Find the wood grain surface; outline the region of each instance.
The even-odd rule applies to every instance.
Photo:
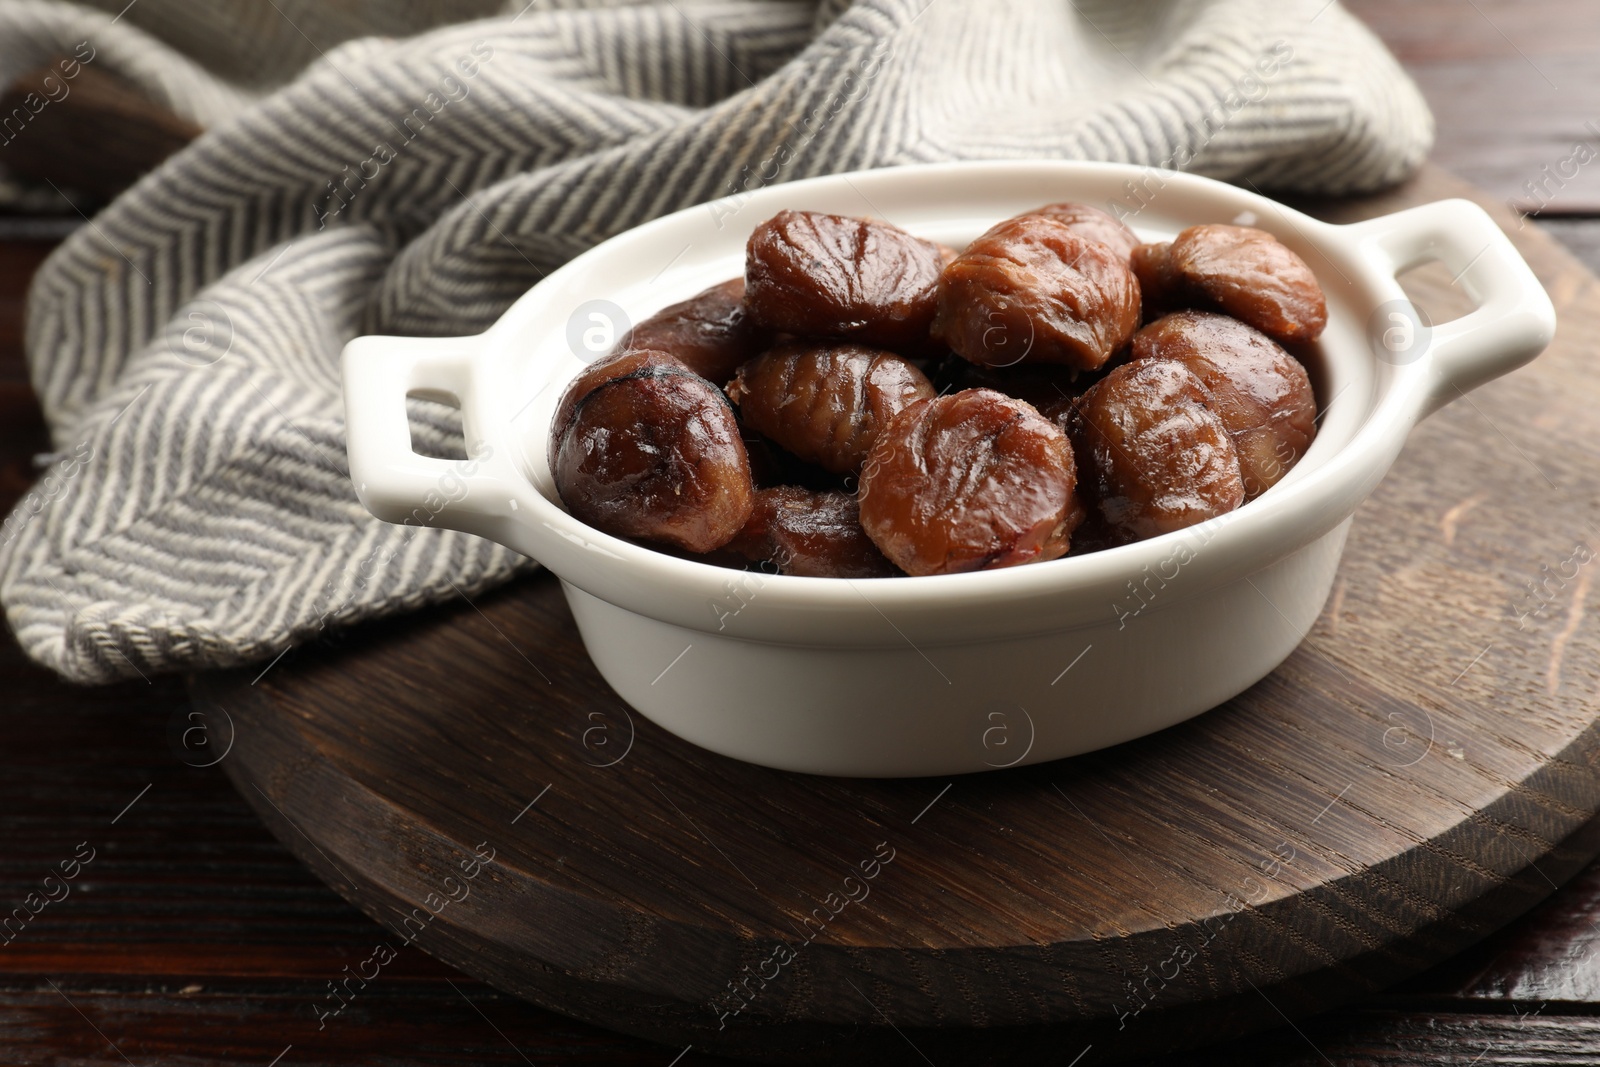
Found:
[[[1380,36],[1417,82],[1435,115],[1438,131],[1433,161],[1484,190],[1493,199],[1548,216],[1600,212],[1600,97],[1596,93],[1596,56],[1600,54],[1600,21],[1592,0],[1347,0],[1345,6]],[[1590,151],[1575,151],[1580,142]]]
[[[81,840],[105,845],[71,898],[35,917],[26,936],[0,950],[0,1060],[17,1064],[141,1065],[160,1063],[613,1064],[686,1067],[723,1062],[681,1047],[665,1048],[570,1020],[486,987],[419,953],[405,952],[337,1018],[320,1030],[312,1010],[333,978],[367,958],[383,931],[311,876],[262,826],[217,767],[191,767],[205,757],[170,739],[172,723],[192,723],[182,686],[164,677],[94,690],[68,686],[26,661],[8,636],[0,635],[0,721],[5,731],[5,774],[0,776],[0,901],[15,906]],[[1520,920],[1427,973],[1351,1005],[1250,1037],[1152,1061],[1173,1064],[1505,1065],[1594,1063],[1600,1046],[1600,865],[1593,865]],[[1503,203],[1600,109],[1600,67],[1593,65],[1594,0],[1352,0],[1349,5],[1394,49],[1422,86],[1440,126],[1433,160],[1470,176]],[[0,217],[0,508],[9,508],[36,475],[30,457],[49,447],[19,357],[21,307],[28,276],[51,244],[83,220],[62,202],[59,217]],[[1561,217],[1560,211],[1600,211],[1593,195],[1562,200],[1541,214],[1539,224],[1600,270],[1600,220]],[[923,1044],[923,1051],[941,1067],[958,1062],[953,1053]],[[1505,426],[1508,434],[1537,433],[1524,412]],[[1551,72],[1560,90],[1554,92],[1518,51]],[[1051,1061],[1067,1064],[1081,1049],[1060,1049]],[[39,121],[71,122],[54,105]],[[1551,510],[1527,521],[1551,523],[1562,515]],[[1556,71],[1546,57],[1573,55]],[[69,192],[72,174],[51,174]]]
[[[189,767],[210,759],[170,739],[172,723],[192,723],[182,689],[171,678],[91,690],[68,686],[23,661],[14,643],[0,642],[7,773],[0,777],[0,892],[14,905],[82,839],[106,844],[81,892],[35,919],[27,936],[0,952],[0,1053],[7,1061],[109,1064],[169,1062],[292,1063],[617,1063],[664,1066],[680,1053],[558,1017],[486,987],[409,952],[320,1031],[311,1007],[327,993],[327,982],[368,957],[381,930],[314,879],[263,828],[216,768]],[[1597,865],[1499,935],[1383,995],[1269,1033],[1160,1062],[1503,1064],[1588,1062],[1592,1058],[1600,953],[1600,869]],[[9,506],[32,475],[28,456],[47,447],[36,408],[24,385],[14,328],[27,275],[49,245],[11,240],[0,249],[0,468],[0,505]],[[1582,252],[1592,248],[1581,222],[1542,226]],[[694,1049],[678,1065],[715,1062]],[[956,1060],[928,1048],[941,1067]]]
[[[270,669],[197,679],[198,707],[230,715],[237,739],[227,770],[276,835],[327,882],[395,933],[490,983],[574,1016],[661,1041],[780,1062],[920,1062],[926,1045],[974,1062],[1044,1061],[1075,1045],[1094,1064],[1273,1025],[1396,982],[1454,953],[1534,904],[1600,850],[1596,669],[1600,630],[1586,614],[1600,430],[1587,416],[1600,399],[1586,360],[1600,332],[1600,292],[1593,277],[1546,236],[1505,217],[1560,309],[1559,340],[1535,365],[1450,407],[1416,431],[1401,462],[1357,517],[1334,594],[1304,645],[1271,677],[1220,710],[1153,737],[1075,760],[951,781],[842,781],[772,772],[698,751],[626,711],[590,667],[554,581],[544,576],[425,620],[370,629],[339,649],[295,656]],[[1471,191],[1433,170],[1401,191],[1323,212],[1352,219]],[[1467,305],[1442,273],[1408,279],[1439,319]]]

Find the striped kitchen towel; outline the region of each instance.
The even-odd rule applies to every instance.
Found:
[[[661,2],[413,2],[375,19],[382,5],[293,0],[108,0],[101,8],[40,0],[0,0],[0,84],[59,56],[104,66],[208,131],[75,232],[40,269],[28,300],[27,355],[56,449],[0,534],[0,601],[23,648],[67,678],[86,682],[267,660],[333,626],[477,593],[529,565],[512,551],[458,532],[378,523],[355,500],[344,455],[338,352],[359,332],[443,335],[480,331],[544,273],[599,241],[660,214],[759,185],[836,171],[932,160],[1055,157],[1171,166],[1278,190],[1347,194],[1404,179],[1430,147],[1431,119],[1416,90],[1376,39],[1332,0],[665,0]],[[456,429],[444,409],[417,404],[418,447],[443,452]],[[0,138],[26,138],[33,116],[0,116]]]

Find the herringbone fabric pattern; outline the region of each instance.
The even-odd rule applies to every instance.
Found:
[[[331,626],[480,591],[527,564],[506,549],[455,532],[380,524],[357,504],[345,465],[337,354],[359,332],[453,335],[482,329],[544,273],[606,237],[675,209],[768,183],[847,169],[961,158],[1057,157],[1167,165],[1282,190],[1341,194],[1397,182],[1423,159],[1432,123],[1417,92],[1374,38],[1336,4],[1282,0],[861,0],[857,3],[756,0],[512,4],[508,13],[404,38],[358,37],[348,4],[239,4],[234,39],[208,0],[143,0],[126,15],[41,0],[0,0],[0,79],[91,41],[94,58],[209,130],[66,241],[41,270],[31,291],[27,340],[31,371],[59,450],[0,535],[0,599],[27,652],[73,680],[90,681],[267,659]],[[407,5],[372,32],[414,32],[470,5]],[[259,52],[291,36],[306,43],[309,65],[291,80]],[[453,429],[447,412],[417,405],[421,447],[444,450]]]

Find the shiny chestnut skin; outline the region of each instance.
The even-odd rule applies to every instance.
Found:
[[[847,343],[790,342],[777,346],[744,364],[727,387],[727,395],[738,406],[742,422],[798,457],[837,474],[857,472],[881,427],[899,410],[915,400],[934,395],[928,379],[909,361],[892,353]]]
[[[1209,303],[1197,293],[1191,293],[1171,262],[1171,242],[1157,242],[1137,246],[1130,255],[1130,266],[1140,285],[1143,317],[1147,323],[1170,311],[1200,303]]]
[[[746,309],[753,320],[767,329],[812,338],[842,338],[887,349],[924,347],[934,312],[937,282],[944,263],[939,246],[882,221],[805,211],[783,211],[755,228],[746,245]]]
[[[855,578],[887,577],[899,573],[870,540],[861,526],[856,495],[839,491],[817,491],[795,486],[781,486],[757,490],[752,516],[726,548],[753,562],[774,565],[779,573],[799,576]]]
[[[972,362],[989,366],[1009,366],[1025,363],[1055,363],[1086,370],[1098,369],[1133,335],[1140,318],[1139,284],[1124,259],[1101,242],[1083,237],[1068,224],[1044,215],[1025,215],[1003,221],[972,242],[945,270],[939,281],[934,334],[958,354]]]
[[[728,542],[749,520],[755,498],[749,463],[733,411],[717,387],[674,361],[657,353],[627,353],[580,387],[554,443],[551,466],[560,498],[577,518],[609,534],[662,542],[694,552],[707,552]]]
[[[1072,530],[1084,514],[1075,496],[1076,474],[1072,450],[1063,431],[1026,403],[990,390],[976,389],[914,402],[899,412],[879,436],[861,473],[860,522],[887,558],[913,576],[1005,567],[1057,558],[1067,551]]]
[[[1084,492],[1098,510],[1097,526],[1112,545],[1135,541],[1191,526],[1238,508],[1245,496],[1236,447],[1222,420],[1210,408],[1211,399],[1199,378],[1180,362],[1145,358],[1117,368],[1082,396],[1068,418],[1068,431],[1084,482]]]
[[[1256,228],[1219,224],[1188,227],[1174,238],[1169,253],[1172,270],[1189,286],[1203,294],[1225,312],[1281,342],[1313,341],[1320,335],[1327,322],[1326,298],[1313,273],[1301,258],[1270,234]]]
[[[639,323],[617,342],[614,351],[653,350],[674,356],[692,371],[719,385],[726,383],[741,364],[758,353],[770,340],[770,333],[750,320],[744,305],[745,283],[741,276],[708,288],[690,299],[667,307]]]
[[[568,384],[556,406],[552,421],[548,447],[552,466],[581,401],[599,386],[614,379],[638,374],[650,368],[669,368],[688,373],[693,372],[673,355],[659,351],[618,349],[584,369]]]
[[[1302,365],[1265,334],[1226,315],[1186,310],[1168,315],[1144,327],[1132,340],[1133,359],[1165,359],[1181,363],[1197,376],[1212,398],[1211,408],[1231,434],[1237,450],[1246,499],[1253,499],[1272,486],[1298,462],[1315,435],[1316,402],[1308,376]]]
[[[1326,299],[1306,265],[1267,232],[1236,226],[1191,226],[1171,242],[1142,245],[1117,219],[1086,205],[1059,202],[999,223],[961,253],[872,220],[787,211],[758,227],[747,246],[748,285],[735,278],[640,322],[609,357],[576,377],[552,420],[551,462],[561,496],[577,517],[612,533],[653,541],[663,550],[733,567],[757,563],[785,574],[854,578],[905,572],[922,575],[1015,565],[1122,544],[1204,522],[1260,494],[1299,461],[1315,434],[1315,401],[1305,369],[1276,343],[1313,339],[1326,325]],[[951,395],[936,395],[919,361]],[[1134,335],[1140,319],[1175,310]]]
[[[1136,233],[1123,222],[1105,211],[1086,204],[1071,202],[1059,202],[1044,205],[1027,213],[1052,217],[1068,225],[1081,236],[1104,244],[1126,263],[1140,240]]]

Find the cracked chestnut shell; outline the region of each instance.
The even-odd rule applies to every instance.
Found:
[[[1217,224],[1188,227],[1174,238],[1169,253],[1172,271],[1187,285],[1201,293],[1225,312],[1281,342],[1311,341],[1319,337],[1327,322],[1326,298],[1314,274],[1301,258],[1270,233],[1250,227]]]
[[[1055,363],[1086,370],[1098,368],[1129,340],[1140,322],[1140,287],[1124,258],[1099,241],[1083,237],[1065,222],[1043,215],[1026,215],[1003,221],[972,242],[945,270],[940,279],[934,333],[961,357],[985,366],[1009,366],[1025,363]]]
[[[754,495],[749,463],[733,411],[717,387],[660,352],[630,352],[590,367],[567,389],[552,427],[552,469],[560,498],[578,519],[613,535],[657,541],[695,552],[709,552],[730,540],[750,518]]]
[[[1253,499],[1276,483],[1298,462],[1315,436],[1316,400],[1305,368],[1267,335],[1229,316],[1199,311],[1173,313],[1143,328],[1133,339],[1133,359],[1164,359],[1181,363],[1197,376],[1213,400],[1210,406],[1232,436],[1237,451],[1246,500]]]
[[[804,211],[783,211],[755,228],[746,247],[746,307],[753,321],[769,329],[811,338],[837,337],[884,348],[919,348],[925,346],[935,307],[936,287],[944,262],[940,247],[883,221]]]
[[[738,407],[742,421],[794,455],[836,473],[857,472],[881,427],[899,410],[915,400],[932,396],[934,391],[924,374],[907,360],[895,354],[858,345],[793,342],[775,347],[743,365],[727,388],[727,394]]]
[[[614,351],[653,350],[674,356],[692,371],[719,385],[726,383],[742,363],[757,354],[770,341],[770,334],[750,320],[744,305],[745,283],[743,278],[735,278],[708,288],[689,299],[667,307],[637,324],[618,341]]]
[[[793,485],[758,489],[751,518],[726,548],[753,562],[772,563],[781,574],[818,577],[866,578],[893,576],[897,571],[866,534],[860,523],[858,500],[854,494],[837,491],[816,491]]]
[[[1068,433],[1083,476],[1085,492],[1099,512],[1096,525],[1113,545],[1135,541],[1191,526],[1237,508],[1245,499],[1237,451],[1226,427],[1210,406],[1211,399],[1200,379],[1180,362],[1145,358],[1119,367],[1083,395],[1068,417]]]
[[[879,436],[870,453],[861,475],[860,517],[867,534],[890,561],[914,576],[1012,566],[1057,558],[1066,552],[1072,530],[1083,516],[1075,496],[1076,473],[1071,446],[1062,430],[1025,403],[991,390],[976,389],[914,402],[899,412]]]

